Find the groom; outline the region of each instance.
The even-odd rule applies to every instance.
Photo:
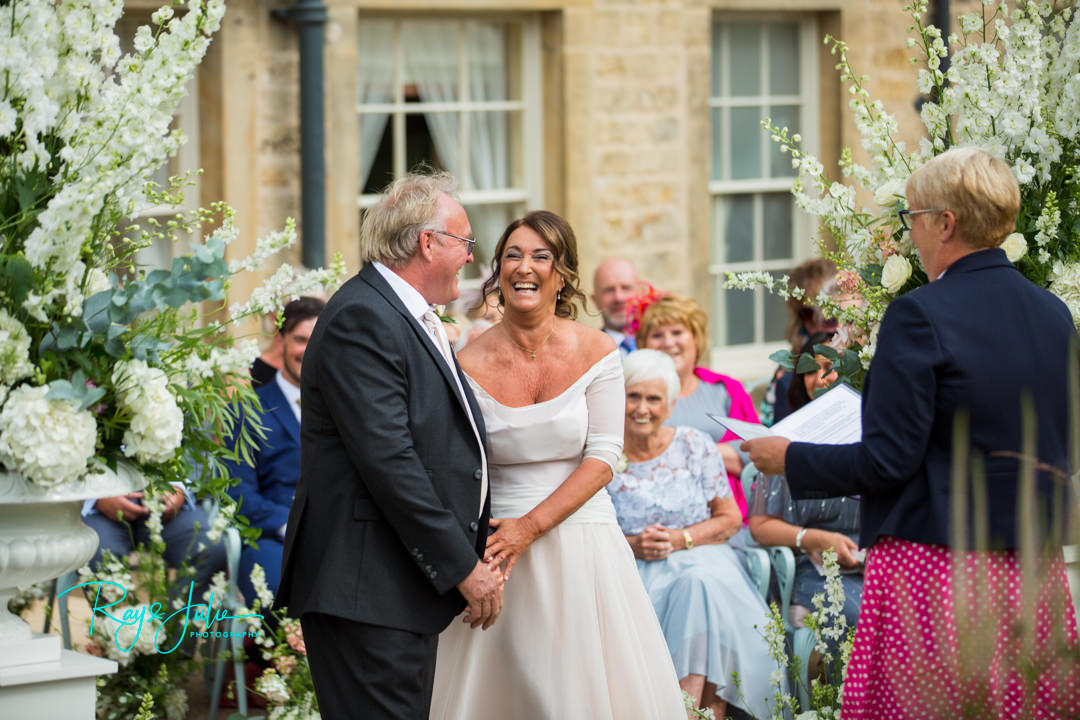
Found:
[[[394,182],[365,214],[361,232],[361,256],[367,265],[328,301],[308,343],[302,379],[301,475],[287,524],[278,604],[300,618],[322,718],[428,718],[438,635],[464,608],[472,627],[493,625],[501,609],[501,574],[480,560],[485,548],[490,508],[482,417],[430,304],[445,304],[458,297],[457,273],[472,257],[471,229],[464,209],[452,196],[452,178],[442,175],[409,175]]]

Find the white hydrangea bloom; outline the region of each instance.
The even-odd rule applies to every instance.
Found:
[[[150,367],[142,360],[119,362],[115,367],[112,378],[119,406],[131,413],[130,423],[123,436],[125,455],[146,462],[164,462],[173,457],[182,440],[183,428],[183,415],[169,386],[168,378],[162,370]]]
[[[97,436],[95,417],[88,410],[80,410],[74,401],[63,399],[47,399],[48,386],[33,387],[22,385],[11,391],[0,413],[0,463],[17,470],[34,482],[45,487],[52,487],[77,479],[86,473],[89,460],[94,455]]]

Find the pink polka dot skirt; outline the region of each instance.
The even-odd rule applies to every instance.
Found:
[[[888,537],[879,540],[868,553],[861,610],[842,697],[843,720],[924,720],[952,718],[1059,720],[1080,718],[1080,647],[1075,616],[1060,551],[1040,557],[1037,568],[1028,568],[1027,578],[1016,553],[1009,551],[952,553],[947,546],[929,545]]]

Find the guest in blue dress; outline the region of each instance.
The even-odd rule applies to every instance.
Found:
[[[760,717],[770,717],[769,700],[775,692],[769,680],[773,666],[763,634],[767,621],[767,609],[727,541],[741,526],[741,514],[731,495],[722,457],[711,437],[691,427],[664,427],[680,391],[679,377],[671,357],[657,350],[639,350],[629,354],[624,362],[626,409],[624,437],[625,469],[616,473],[607,488],[615,506],[620,525],[635,555],[637,566],[661,624],[682,688],[703,708],[711,708],[717,718],[726,716],[729,703]]]

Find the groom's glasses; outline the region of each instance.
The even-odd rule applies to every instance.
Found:
[[[431,230],[430,232],[446,236],[460,240],[466,244],[467,252],[472,253],[477,240],[458,236],[444,231],[436,230]]]

